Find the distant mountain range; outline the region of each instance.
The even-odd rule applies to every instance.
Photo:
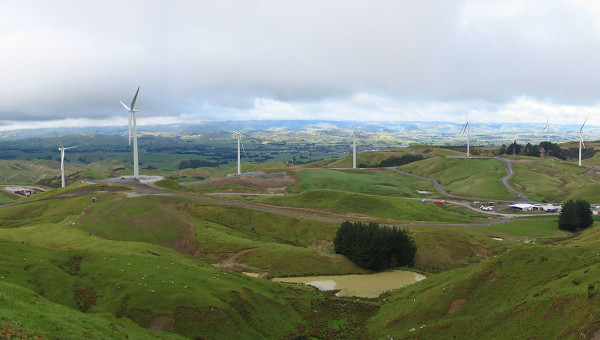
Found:
[[[349,135],[352,125],[348,121],[300,120],[255,120],[251,121],[213,121],[185,124],[148,125],[139,127],[140,134],[148,134],[170,136],[187,136],[211,133],[224,134],[244,128],[247,134],[260,132],[275,133],[288,132],[295,133],[340,136]],[[354,122],[359,137],[369,138],[386,136],[400,144],[439,144],[454,145],[459,144],[467,138],[459,135],[463,123],[410,121],[378,122]],[[532,123],[471,123],[471,142],[475,145],[497,146],[510,143],[515,140],[520,143],[538,143],[547,139],[546,133],[540,132],[546,124]],[[54,137],[55,132],[61,135],[96,134],[125,136],[128,132],[127,126],[90,127],[68,127],[59,129],[51,128],[12,130],[0,132],[0,141],[13,141],[25,139]],[[571,124],[567,125],[551,125],[550,138],[552,142],[562,142],[578,140],[580,125]],[[600,140],[600,126],[586,125],[583,135],[584,140]]]

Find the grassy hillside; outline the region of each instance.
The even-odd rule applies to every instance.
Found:
[[[417,174],[437,179],[444,187],[449,192],[456,195],[478,198],[501,199],[505,199],[514,198],[515,196],[506,190],[498,180],[506,174],[506,165],[501,161],[494,159],[475,159],[439,157],[433,157],[422,161],[407,164],[401,167],[401,169]]]
[[[125,318],[117,318],[113,315],[108,313],[84,313],[60,304],[54,303],[28,289],[23,288],[15,284],[9,283],[2,279],[0,283],[0,334],[3,339],[25,339],[29,338],[36,339],[77,339],[86,338],[97,339],[109,337],[114,338],[143,339],[184,339],[181,336],[164,332],[158,333],[145,329]]]
[[[586,171],[586,169],[572,164],[546,159],[542,160],[514,162],[515,176],[511,179],[511,183],[517,190],[521,190],[532,198],[540,201],[544,199],[551,202],[561,202],[568,199],[585,199],[593,203],[600,203],[600,186],[598,183],[600,176],[592,171]]]
[[[441,207],[415,200],[347,192],[332,190],[310,190],[300,194],[283,196],[263,197],[256,199],[263,202],[295,207],[318,209],[339,212],[365,215],[402,221],[418,221],[464,223],[472,223],[486,220],[487,218],[470,210],[449,205]]]
[[[455,226],[451,227],[413,226],[409,228],[418,246],[415,261],[415,268],[433,273],[442,271],[457,267],[464,267],[503,252],[511,242],[506,242],[502,243],[495,240],[487,232],[471,227],[461,227]]]
[[[459,338],[466,339],[485,338],[490,339],[523,338],[590,338],[598,329],[599,293],[600,282],[596,274],[600,268],[600,259],[597,248],[576,248],[523,245],[511,249],[502,255],[481,262],[466,269],[459,269],[431,276],[427,279],[405,289],[395,291],[388,297],[377,315],[370,319],[370,329],[374,338]]]
[[[318,189],[329,189],[376,195],[414,197],[429,196],[418,194],[416,190],[422,190],[437,193],[431,182],[427,180],[422,180],[390,170],[343,170],[306,169],[294,173],[299,179],[299,183],[286,190],[291,193],[297,193],[309,190]]]

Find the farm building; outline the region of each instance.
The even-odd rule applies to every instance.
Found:
[[[516,210],[526,211],[530,211],[533,210],[534,206],[535,205],[529,204],[514,204],[508,206]]]

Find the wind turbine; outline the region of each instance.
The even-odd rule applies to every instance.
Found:
[[[470,124],[468,116],[467,111],[465,111],[466,118],[466,122],[463,126],[459,134],[460,135],[464,135],[465,131],[467,134],[467,158],[471,157],[470,156]]]
[[[136,113],[140,111],[134,108],[135,104],[140,88],[139,86],[133,99],[130,107],[129,107],[120,101],[124,108],[130,113],[129,118],[129,145],[131,145],[132,135],[132,125],[133,127],[133,137],[134,167],[134,178],[137,179],[139,178],[138,152],[137,135]]]
[[[550,126],[548,118],[548,115],[547,117],[547,125],[540,131],[542,132],[546,131],[547,133],[547,142],[549,142],[549,138]]]
[[[348,117],[352,125],[352,131],[350,135],[348,136],[347,141],[351,138],[349,137],[353,137],[353,169],[355,169],[357,168],[356,161],[356,135],[355,137],[356,130],[351,119],[349,115],[348,116]]]
[[[238,146],[237,151],[237,174],[240,175],[241,175],[241,147],[243,147],[243,145],[241,141],[241,137],[242,133],[245,129],[244,127],[243,129],[237,132],[233,131],[234,134],[237,135],[237,142]]]
[[[579,149],[579,165],[581,168],[582,164],[582,147],[585,148],[585,144],[584,144],[582,136],[582,132],[583,128],[589,117],[588,116],[582,125],[579,131],[580,138]]]
[[[65,187],[65,181],[64,164],[64,160],[65,150],[73,148],[77,147],[76,146],[68,147],[65,148],[62,143],[59,137],[55,131],[55,134],[58,140],[60,147],[57,149],[61,151],[61,187]]]

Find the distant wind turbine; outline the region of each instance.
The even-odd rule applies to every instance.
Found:
[[[243,147],[243,145],[241,139],[242,132],[246,129],[244,127],[243,129],[237,132],[233,131],[234,135],[237,135],[237,146],[238,144],[237,153],[237,174],[240,175],[241,175],[241,147]]]
[[[546,131],[547,133],[547,142],[549,142],[549,138],[550,126],[548,118],[548,115],[547,117],[547,125],[540,131],[542,132]]]
[[[139,86],[133,99],[130,108],[122,102],[120,102],[126,110],[130,112],[129,119],[129,145],[131,145],[132,135],[132,125],[133,127],[133,142],[134,162],[133,160],[134,166],[134,178],[137,179],[139,178],[138,151],[137,135],[136,113],[140,111],[134,108],[135,104],[140,88]]]
[[[465,111],[466,118],[466,122],[460,132],[459,135],[464,135],[466,131],[467,135],[467,158],[471,157],[470,156],[470,124],[468,116],[467,111]]]
[[[59,137],[55,131],[55,134],[58,140],[60,147],[57,149],[61,151],[61,187],[65,187],[65,179],[64,164],[64,160],[65,150],[73,148],[77,147],[76,146],[68,147],[65,148],[62,143]]]
[[[586,118],[579,131],[580,140],[579,147],[579,165],[581,168],[582,164],[582,147],[585,148],[585,144],[584,144],[582,135],[583,131],[583,128],[587,121],[587,119],[590,117]]]
[[[356,130],[351,119],[349,115],[348,116],[348,117],[352,125],[352,131],[350,135],[348,136],[347,140],[351,139],[349,138],[352,137],[353,137],[353,169],[355,169],[357,168],[356,161]]]

